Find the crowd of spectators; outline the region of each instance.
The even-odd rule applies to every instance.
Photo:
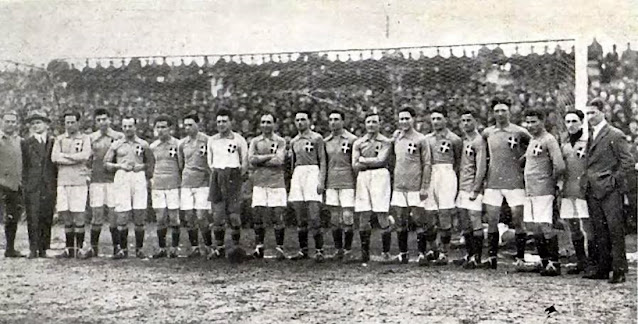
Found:
[[[629,136],[634,148],[638,147],[638,53],[631,49],[631,44],[627,43],[626,49],[619,55],[615,44],[610,52],[604,53],[600,45],[595,40],[588,50],[589,66],[592,71],[589,82],[589,98],[599,97],[605,100],[605,111],[606,119]]]
[[[28,109],[45,109],[55,121],[60,112],[69,108],[81,110],[85,114],[84,126],[87,131],[92,127],[91,112],[98,108],[106,108],[114,112],[114,122],[116,129],[123,114],[138,117],[140,136],[153,138],[151,123],[159,114],[168,114],[179,121],[181,116],[196,110],[205,122],[205,132],[215,133],[214,116],[216,110],[223,107],[234,112],[235,129],[250,137],[258,132],[259,111],[270,111],[276,115],[280,134],[292,137],[295,132],[293,120],[294,110],[305,109],[311,111],[314,127],[318,132],[327,133],[327,112],[335,108],[344,110],[347,115],[347,125],[356,135],[363,132],[361,117],[371,110],[376,110],[384,116],[384,130],[389,133],[394,127],[396,109],[409,105],[418,111],[417,128],[424,132],[429,131],[428,117],[431,109],[442,106],[448,111],[451,129],[458,131],[459,109],[470,108],[479,112],[482,128],[490,123],[489,102],[496,95],[506,95],[512,102],[513,121],[519,123],[524,109],[539,108],[547,111],[550,130],[557,134],[561,129],[560,115],[567,109],[573,109],[575,76],[574,52],[559,48],[541,53],[532,49],[528,55],[504,55],[502,49],[483,47],[475,53],[465,53],[461,56],[437,54],[431,57],[406,55],[400,51],[384,51],[381,57],[353,57],[349,54],[335,60],[315,53],[298,53],[293,61],[290,54],[272,54],[259,64],[253,64],[253,58],[224,57],[212,63],[205,57],[202,64],[181,62],[168,64],[168,60],[143,60],[135,58],[118,62],[110,61],[108,66],[86,64],[82,69],[63,61],[53,60],[44,69],[19,66],[0,71],[0,107],[14,109],[26,116]],[[636,53],[628,49],[619,57],[617,53],[600,54],[601,82],[591,82],[590,94],[605,98],[608,103],[608,118],[634,138],[638,138],[636,66]],[[181,128],[178,124],[175,136],[181,136]]]

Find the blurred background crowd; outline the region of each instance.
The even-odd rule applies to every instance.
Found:
[[[482,128],[489,123],[489,102],[496,94],[503,93],[514,103],[512,109],[514,122],[520,122],[522,110],[533,106],[548,111],[550,128],[560,127],[556,120],[564,110],[572,108],[574,101],[574,48],[562,48],[557,43],[534,49],[534,44],[516,44],[507,56],[499,45],[476,48],[420,48],[409,51],[391,50],[320,53],[290,53],[261,55],[187,58],[147,58],[87,60],[82,68],[63,60],[54,60],[43,68],[7,64],[0,74],[0,105],[4,108],[18,109],[23,116],[31,109],[45,109],[56,121],[61,112],[69,108],[81,110],[85,115],[84,126],[87,130],[92,127],[91,112],[98,108],[107,108],[115,114],[113,119],[116,129],[122,115],[133,115],[140,120],[140,136],[152,138],[152,121],[160,114],[169,114],[178,122],[181,116],[193,111],[200,113],[207,133],[215,133],[214,116],[216,110],[223,107],[234,112],[235,129],[250,138],[258,132],[259,111],[270,111],[276,115],[280,134],[284,136],[294,135],[293,113],[301,108],[311,111],[315,130],[325,134],[327,130],[327,113],[334,108],[344,110],[347,115],[347,126],[355,135],[363,132],[361,118],[367,111],[376,110],[384,116],[384,130],[389,133],[394,129],[396,110],[408,105],[420,112],[416,127],[424,132],[429,132],[429,110],[442,106],[448,111],[451,128],[457,132],[460,109],[474,109],[480,113]],[[181,124],[175,130],[177,136],[181,136]],[[636,99],[626,95],[626,102]]]
[[[315,130],[326,134],[328,112],[333,109],[343,109],[347,115],[347,126],[355,135],[363,132],[361,118],[367,111],[376,110],[384,116],[384,131],[390,133],[394,128],[396,110],[408,105],[420,112],[416,127],[423,132],[429,132],[429,110],[442,106],[448,111],[450,128],[458,133],[459,110],[468,108],[480,112],[482,128],[490,123],[489,102],[496,95],[503,95],[511,99],[513,122],[520,123],[523,109],[534,108],[546,110],[548,117],[548,129],[557,136],[562,130],[561,116],[565,110],[574,108],[575,69],[573,48],[561,48],[560,44],[532,44],[510,44],[511,53],[507,53],[497,44],[475,48],[416,48],[409,51],[395,50],[264,54],[260,55],[140,58],[85,60],[83,68],[65,60],[54,60],[42,68],[7,62],[0,67],[0,108],[18,110],[23,117],[31,109],[44,109],[56,122],[62,111],[70,108],[80,110],[86,117],[82,123],[87,131],[92,128],[91,112],[98,108],[106,108],[113,112],[115,129],[123,115],[132,115],[138,118],[140,136],[149,140],[153,137],[152,122],[159,114],[168,114],[176,120],[175,136],[181,137],[181,116],[196,111],[205,122],[205,132],[215,134],[214,115],[218,108],[227,108],[234,113],[235,129],[249,138],[257,134],[260,111],[274,112],[278,120],[278,132],[287,137],[295,135],[293,119],[294,110],[305,109],[311,111]],[[588,49],[589,97],[605,98],[607,119],[626,133],[634,144],[638,144],[638,54],[628,45],[620,54],[615,46],[606,53],[595,39]],[[60,123],[53,123],[57,132],[62,131]]]

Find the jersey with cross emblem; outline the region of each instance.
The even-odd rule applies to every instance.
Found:
[[[421,188],[424,166],[431,164],[431,153],[426,143],[425,136],[413,129],[407,132],[397,130],[393,136],[394,140],[395,163],[394,174],[394,182],[393,189],[407,192],[419,191]]]
[[[122,138],[116,141],[111,145],[104,158],[104,161],[113,162],[119,164],[126,164],[131,163],[136,166],[143,165],[146,163],[147,150],[149,150],[149,144],[144,140],[136,137],[132,140],[127,140],[126,138]]]
[[[251,139],[248,151],[249,159],[254,156],[275,154],[275,157],[271,158],[268,162],[256,166],[252,165],[252,183],[254,187],[269,188],[285,188],[284,173],[284,165],[286,143],[284,138],[276,134],[272,134],[271,138],[261,135]]]
[[[428,144],[432,153],[432,164],[455,164],[459,160],[462,149],[462,141],[460,137],[449,130],[446,130],[443,135],[437,134],[433,132],[426,135],[426,141]]]
[[[481,135],[476,133],[471,136],[464,139],[463,146],[464,146],[459,169],[459,190],[467,192],[480,192],[482,188],[483,182],[485,175],[487,164],[486,144]]]
[[[483,135],[487,144],[489,159],[487,182],[487,188],[494,189],[524,189],[523,169],[520,162],[521,158],[525,153],[531,136],[527,130],[515,124],[510,124],[503,128],[495,126],[490,126],[484,130]]]
[[[104,157],[112,143],[124,137],[123,133],[118,132],[108,128],[104,135],[103,132],[98,130],[90,135],[92,152],[91,175],[91,181],[94,183],[108,183],[113,182],[114,174],[113,172],[107,171],[104,165]]]
[[[52,151],[51,158],[54,163],[57,163],[60,153],[73,157],[74,164],[58,164],[58,186],[75,185],[86,185],[88,177],[90,173],[87,163],[90,157],[91,151],[90,136],[80,132],[77,132],[72,135],[64,133],[56,137]]]
[[[178,150],[181,155],[184,164],[182,172],[182,177],[181,188],[199,188],[208,186],[209,176],[209,169],[207,163],[207,146],[208,136],[200,132],[195,138],[187,137],[182,139]]]
[[[585,174],[587,166],[587,141],[586,136],[586,132],[579,140],[575,142],[573,147],[569,141],[569,138],[565,138],[561,147],[566,166],[563,188],[563,197],[568,198],[572,198],[585,199],[585,195],[584,190],[581,189],[581,179]]]
[[[352,167],[352,146],[357,137],[345,129],[341,135],[335,135],[331,134],[324,139],[327,156],[327,181],[326,188],[331,189],[355,189],[354,173]]]
[[[299,134],[291,140],[291,146],[294,156],[295,166],[306,165],[319,165],[318,153],[319,147],[323,147],[323,139],[321,135],[311,130],[308,134]]]
[[[208,153],[208,163],[210,167],[215,169],[238,168],[246,167],[245,163],[247,162],[248,145],[244,137],[236,132],[232,131],[225,135],[218,133],[209,137],[207,145]]]
[[[555,137],[544,130],[540,135],[531,139],[528,146],[525,156],[526,161],[524,169],[525,185],[526,194],[529,196],[536,196],[551,195],[555,194],[556,180],[554,177],[554,172],[561,173],[564,169],[564,162],[560,148]]]
[[[177,149],[179,145],[179,141],[175,137],[171,137],[166,141],[157,140],[150,145],[150,148],[155,158],[155,165],[152,178],[152,189],[160,190],[177,189],[181,183],[181,178],[179,166],[179,157],[177,153]]]

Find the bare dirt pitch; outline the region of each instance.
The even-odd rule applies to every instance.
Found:
[[[24,259],[0,259],[0,323],[311,323],[636,323],[636,264],[632,261],[627,283],[613,286],[605,282],[582,279],[578,276],[564,275],[558,278],[546,278],[533,274],[513,273],[510,260],[503,258],[498,271],[459,269],[453,266],[422,268],[413,263],[406,265],[389,265],[372,262],[366,266],[328,261],[318,265],[311,261],[278,261],[271,259],[251,261],[236,265],[223,261],[192,260],[185,258],[157,260],[110,260],[110,239],[106,227],[102,235],[102,257],[90,260]],[[25,225],[21,224],[17,242],[23,253],[27,250]],[[145,250],[150,254],[156,243],[154,233],[147,233]],[[290,229],[287,239],[290,254],[294,251],[296,233]],[[62,228],[56,227],[54,231],[55,247],[61,247]],[[251,231],[245,230],[243,241],[248,248],[252,238]],[[544,310],[553,305],[557,311],[548,317]],[[272,234],[268,232],[267,245],[272,243]],[[627,241],[636,241],[636,236],[630,236]],[[4,243],[4,237],[0,233],[0,242]],[[332,242],[327,234],[327,244]]]

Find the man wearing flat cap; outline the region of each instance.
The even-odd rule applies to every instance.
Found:
[[[21,139],[18,134],[18,116],[15,110],[10,110],[2,113],[2,121],[0,131],[0,208],[4,218],[6,243],[5,257],[22,257],[23,255],[14,248],[14,244],[16,236],[17,228],[21,213],[20,206],[21,198],[20,189],[22,181],[22,166]]]
[[[50,158],[54,142],[54,137],[47,133],[50,120],[45,113],[38,111],[33,111],[28,114],[26,121],[29,126],[31,133],[23,142],[22,149],[24,198],[27,216],[30,252],[29,258],[46,257],[46,250],[50,248],[51,228],[56,199],[57,175],[57,168]]]

